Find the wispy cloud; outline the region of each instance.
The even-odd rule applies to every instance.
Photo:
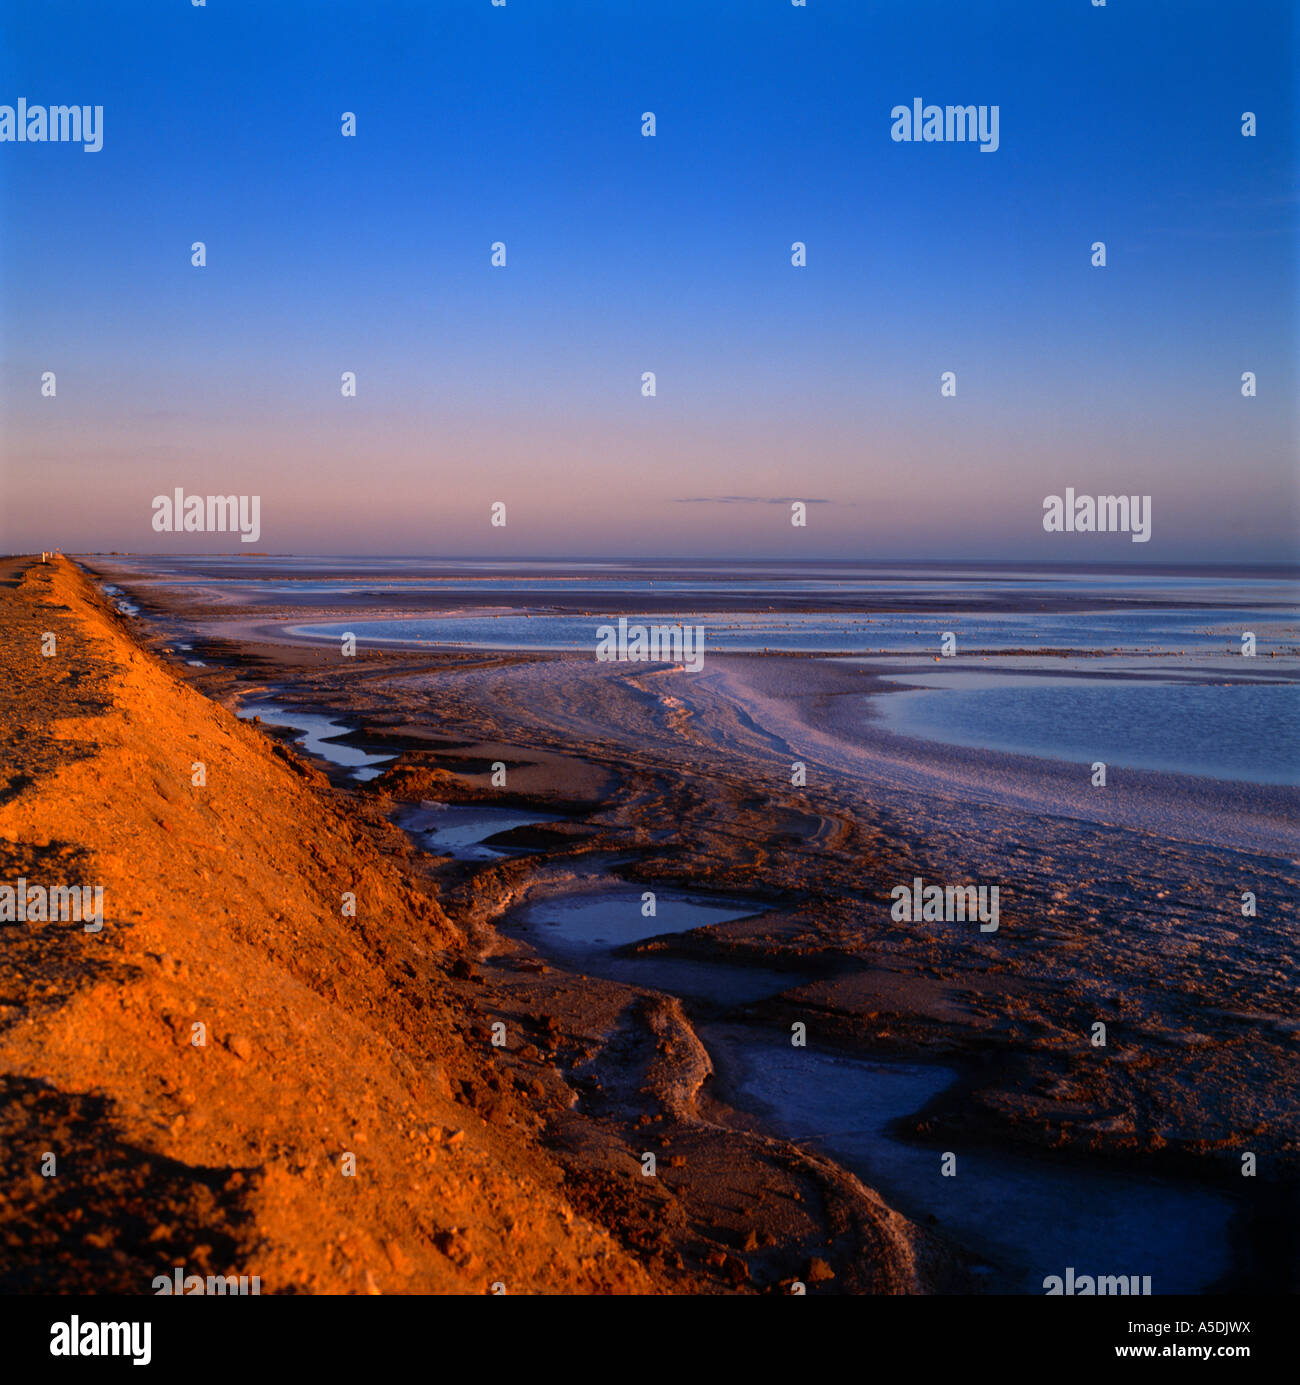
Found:
[[[718,496],[702,496],[698,497],[677,497],[674,503],[701,504],[756,504],[787,505],[800,501],[806,504],[827,504],[832,502],[825,498],[789,497]]]

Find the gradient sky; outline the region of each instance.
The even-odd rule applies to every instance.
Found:
[[[174,490],[262,496],[262,551],[516,556],[973,557],[1115,561],[1282,561],[1297,559],[1297,28],[1292,0],[932,3],[921,0],[646,0],[323,1],[0,1],[0,104],[103,104],[105,147],[0,143],[0,550],[240,551],[232,536],[154,534],[151,498]],[[1043,533],[1042,500],[1065,489],[1152,495],[1153,541]],[[931,104],[999,104],[1001,147],[892,142],[890,110],[919,96]],[[791,528],[786,498],[814,499],[807,529]],[[1242,371],[1257,372],[1259,398],[1240,397]],[[940,398],[940,373],[957,373],[958,398]],[[358,398],[340,397],[343,370],[358,373]],[[490,267],[492,241],[507,242],[508,268]],[[57,372],[57,399],[39,397],[44,370]],[[494,500],[508,504],[507,528],[488,526]],[[657,372],[658,397],[641,398],[641,372]],[[1090,267],[1095,239],[1107,241],[1108,268]],[[190,266],[192,241],[207,243],[208,267]],[[790,266],[794,240],[807,242],[808,267]],[[640,136],[641,112],[657,113],[657,137]],[[341,112],[357,113],[357,137],[341,137]],[[1241,137],[1245,110],[1257,113],[1259,135]]]

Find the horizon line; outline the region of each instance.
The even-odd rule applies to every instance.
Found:
[[[685,567],[704,564],[741,566],[761,563],[793,567],[854,564],[862,566],[962,566],[1079,569],[1122,569],[1203,571],[1213,569],[1267,569],[1291,571],[1300,579],[1300,560],[1158,560],[1052,559],[931,556],[905,558],[848,556],[826,556],[807,558],[758,554],[750,556],[640,556],[593,554],[559,557],[552,554],[524,554],[505,556],[483,553],[403,553],[243,550],[184,552],[110,549],[69,551],[47,550],[72,559],[110,557],[185,560],[217,559],[268,560],[298,558],[441,562],[481,562],[507,566],[512,563],[599,563],[624,567],[646,564]],[[10,557],[36,557],[42,550],[31,553],[11,553]]]

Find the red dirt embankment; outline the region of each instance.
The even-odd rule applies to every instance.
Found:
[[[540,1122],[523,1095],[460,1038],[469,1025],[444,985],[459,937],[434,898],[423,896],[385,855],[383,831],[348,820],[319,775],[192,689],[139,648],[71,562],[0,564],[0,886],[102,885],[103,931],[68,922],[2,922],[0,958],[0,1289],[150,1292],[152,1277],[173,1272],[258,1274],[264,1292],[487,1292],[648,1290],[662,1288],[609,1236],[566,1205],[559,1168],[535,1140]],[[355,918],[344,913],[344,895],[355,894]]]

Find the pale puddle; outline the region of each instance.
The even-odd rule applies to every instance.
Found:
[[[120,613],[131,616],[138,615],[140,608],[133,602],[123,596],[119,587],[111,584],[102,584],[102,590],[114,603]]]
[[[1214,1194],[1165,1180],[1087,1170],[1064,1161],[959,1149],[957,1177],[942,1177],[939,1150],[909,1143],[889,1133],[893,1122],[918,1112],[958,1078],[951,1067],[843,1058],[705,1026],[700,1029],[729,1102],[760,1114],[784,1137],[818,1146],[881,1192],[887,1201],[923,1224],[933,1214],[941,1231],[989,1262],[989,1288],[1003,1292],[1043,1293],[1043,1278],[1074,1268],[1077,1274],[1150,1276],[1155,1294],[1202,1291],[1228,1272],[1231,1202]],[[656,918],[642,917],[640,889],[612,889],[539,900],[512,915],[534,944],[562,964],[589,974],[727,1005],[745,1004],[778,994],[806,980],[797,974],[685,959],[611,956],[613,949],[642,939],[747,917],[757,911],[748,903],[675,891],[656,890]]]
[[[515,828],[560,820],[560,815],[514,808],[423,803],[402,811],[395,820],[396,824],[411,835],[424,849],[459,860],[472,861],[490,861],[518,853],[526,848],[489,846],[488,840],[498,834]]]
[[[273,702],[245,703],[238,711],[239,718],[247,720],[255,716],[268,725],[287,727],[303,733],[295,738],[295,745],[336,765],[353,769],[352,778],[363,781],[375,778],[383,771],[376,767],[398,758],[393,754],[373,754],[349,745],[339,743],[335,738],[348,734],[353,728],[328,716],[295,709],[286,709]]]
[[[609,889],[547,898],[525,906],[511,915],[511,923],[523,926],[531,942],[569,967],[612,980],[662,990],[671,994],[732,1005],[747,1004],[774,995],[806,979],[787,972],[674,957],[637,956],[622,958],[611,955],[614,949],[644,939],[747,917],[759,911],[751,903],[662,889],[656,890],[656,917],[643,917],[641,889]]]

